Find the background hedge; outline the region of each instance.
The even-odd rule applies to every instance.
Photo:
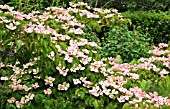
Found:
[[[132,11],[143,10],[147,11],[151,10],[155,10],[159,11],[157,10],[168,11],[170,8],[170,1],[168,0],[113,0],[113,7],[117,8],[119,11],[124,11],[122,12],[127,11]],[[111,7],[111,4],[110,5]]]
[[[161,12],[157,13],[154,11],[148,11],[150,12],[142,11],[137,11],[135,12],[126,12],[121,14],[126,18],[130,18],[132,22],[132,26],[128,26],[132,29],[134,27],[138,28],[138,30],[142,31],[140,32],[148,33],[150,38],[153,38],[154,44],[159,44],[157,43],[165,42],[167,43],[170,39],[170,30],[169,32],[170,24],[170,14],[166,12]]]

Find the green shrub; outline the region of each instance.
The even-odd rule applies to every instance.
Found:
[[[130,62],[134,59],[139,59],[141,57],[147,57],[150,55],[147,53],[150,48],[151,50],[151,45],[153,44],[148,42],[151,42],[151,39],[148,38],[147,34],[142,34],[137,31],[138,30],[129,31],[128,27],[124,25],[125,26],[116,26],[110,27],[110,32],[109,30],[106,34],[105,32],[105,37],[103,43],[101,51],[102,56],[105,57],[117,57],[115,56],[120,55],[123,60],[123,62]]]
[[[142,10],[146,11],[153,10],[159,11],[157,10],[168,11],[170,8],[170,1],[168,0],[117,0],[113,1],[113,2],[111,6],[117,8],[120,12],[131,11],[137,11]]]
[[[131,19],[132,23],[132,27],[133,26],[139,29],[141,32],[150,34],[150,38],[153,38],[154,44],[158,45],[156,44],[163,42],[167,43],[170,39],[170,30],[169,32],[170,24],[170,15],[166,13],[162,12],[158,13],[151,11],[153,12],[137,11],[135,12],[126,12],[121,14],[126,18],[127,18]]]
[[[67,9],[55,7],[50,7],[41,12],[36,11],[26,14],[17,11],[13,11],[12,8],[7,5],[0,5],[0,55],[2,56],[0,62],[0,97],[4,100],[0,100],[1,108],[6,109],[16,108],[37,109],[68,109],[88,109],[93,108],[97,109],[138,108],[151,108],[162,107],[170,105],[168,98],[160,96],[156,93],[145,93],[145,87],[143,87],[145,82],[142,82],[138,70],[142,67],[138,67],[134,70],[135,64],[121,63],[120,57],[114,58],[111,57],[107,58],[102,58],[100,54],[96,51],[100,48],[95,42],[90,42],[82,37],[86,37],[85,31],[89,31],[88,36],[93,32],[100,31],[103,25],[108,26],[114,23],[120,22],[124,19],[119,18],[120,14],[111,12],[103,13],[104,10],[100,9],[96,10],[83,3],[79,3],[77,4],[69,4],[72,6]],[[169,50],[161,52],[161,61],[163,61],[163,66],[158,65],[162,69],[166,67],[167,71],[154,73],[156,75],[161,75],[161,77],[169,77],[169,66],[167,66],[167,61],[169,57]],[[153,66],[148,61],[143,64],[145,71],[145,64]],[[88,10],[89,8],[95,12],[93,13]],[[165,44],[161,44],[161,46],[169,46]],[[160,49],[155,52],[160,53]],[[108,18],[104,16],[112,16]],[[141,86],[137,84],[142,84]],[[169,97],[167,94],[165,96]]]
[[[114,19],[121,23],[119,20],[118,13],[110,10],[94,9],[90,7],[88,11],[88,4],[80,3],[78,4],[73,4],[68,10],[63,8],[53,7],[48,8],[40,13],[37,11],[33,11],[27,15],[20,12],[11,10],[13,8],[6,5],[0,7],[0,46],[0,53],[1,57],[0,66],[0,79],[5,81],[0,81],[2,85],[1,92],[1,99],[0,104],[4,106],[2,108],[13,108],[17,107],[26,108],[43,108],[47,109],[64,108],[71,108],[75,107],[80,108],[93,108],[106,107],[108,103],[110,107],[115,107],[123,105],[117,101],[113,102],[111,99],[104,96],[100,97],[91,96],[88,90],[95,86],[95,83],[106,78],[100,73],[90,73],[94,72],[92,67],[100,61],[101,57],[96,51],[98,50],[98,45],[94,42],[88,42],[84,37],[89,37],[92,33],[100,31],[103,25],[108,26],[116,23],[110,19]],[[112,16],[107,18],[104,16],[110,15]],[[83,31],[88,32],[87,36]],[[25,103],[25,98],[29,98],[27,100]],[[77,5],[75,9],[73,5]],[[89,11],[90,10],[94,11],[95,13]],[[76,81],[80,82],[77,85]],[[117,102],[117,104],[113,103]]]
[[[161,43],[157,46],[156,47],[155,45],[153,50],[149,50],[149,53],[153,56],[151,56],[148,58],[141,58],[137,61],[135,61],[131,62],[131,64],[135,65],[132,69],[132,71],[137,72],[143,80],[140,80],[140,83],[138,84],[139,88],[140,86],[144,88],[141,88],[147,92],[157,92],[163,96],[167,95],[170,96],[170,77],[167,75],[169,75],[168,71],[169,73],[170,63],[169,65],[170,51],[169,52],[170,48],[169,46],[168,48],[168,44]],[[161,77],[163,78],[158,78]],[[167,109],[169,108],[164,108]],[[157,75],[158,74],[160,75]]]

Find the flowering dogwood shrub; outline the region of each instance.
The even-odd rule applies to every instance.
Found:
[[[119,59],[110,57],[106,58],[102,58],[96,51],[101,48],[94,42],[90,42],[84,38],[85,32],[86,31],[100,30],[103,25],[107,24],[108,26],[113,24],[124,23],[125,21],[119,13],[115,10],[92,8],[85,3],[80,2],[77,4],[70,3],[70,7],[68,9],[53,7],[49,7],[42,13],[37,11],[27,14],[23,14],[22,12],[14,11],[13,8],[6,5],[0,5],[0,44],[2,45],[0,49],[2,55],[0,65],[0,78],[2,86],[0,88],[0,93],[5,100],[0,101],[2,108],[38,108],[52,109],[59,108],[90,108],[101,109],[105,108],[109,109],[118,108],[148,108],[170,106],[170,99],[167,97],[159,96],[157,92],[145,92],[147,91],[143,84],[147,80],[140,77],[145,73],[140,73],[144,71],[152,73],[153,69],[153,75],[161,76],[158,78],[169,78],[169,61],[170,59],[169,50],[160,50],[169,45],[164,44],[160,44],[159,48],[155,47],[155,49],[149,52],[162,57],[141,58],[141,62],[134,62],[133,64],[125,63],[121,63]],[[148,77],[146,78],[151,79],[152,77]]]

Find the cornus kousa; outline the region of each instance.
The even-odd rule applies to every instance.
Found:
[[[4,106],[1,108],[22,108],[31,109],[48,108],[52,109],[61,108],[93,108],[97,109],[102,108],[113,109],[113,107],[118,108],[125,107],[128,103],[128,108],[143,108],[147,109],[156,107],[160,108],[170,105],[170,100],[168,95],[164,96],[157,92],[153,92],[151,88],[155,88],[158,83],[162,91],[166,85],[166,90],[169,90],[168,83],[170,79],[169,75],[170,63],[170,56],[169,45],[164,43],[159,44],[159,46],[148,52],[154,55],[147,58],[142,58],[137,61],[130,63],[121,63],[121,60],[113,57],[103,58],[101,56],[98,52],[101,48],[97,43],[89,41],[86,37],[90,34],[90,40],[94,34],[98,34],[103,27],[111,27],[111,25],[116,25],[115,20],[116,19],[121,23],[126,21],[116,9],[109,9],[93,8],[87,5],[87,3],[79,2],[77,4],[70,2],[70,6],[66,9],[57,7],[48,7],[43,12],[35,11],[25,14],[22,12],[14,11],[13,8],[7,5],[0,5],[0,43],[2,46],[0,51],[4,52],[6,50],[13,50],[7,53],[8,57],[4,54],[5,58],[0,61],[0,93],[4,101],[0,102]],[[115,104],[119,102],[121,104]]]
[[[49,76],[46,76],[44,80],[45,81],[45,85],[48,85],[53,86],[53,84],[54,80],[56,79]]]
[[[73,79],[73,81],[75,85],[80,84],[81,84],[81,81],[78,79]]]
[[[13,97],[7,100],[9,103],[13,103],[17,100]]]
[[[70,84],[65,82],[63,82],[63,83],[58,85],[58,90],[68,90],[68,89],[70,86]]]
[[[46,94],[50,95],[52,93],[51,89],[48,88],[47,90],[44,90],[44,94]]]

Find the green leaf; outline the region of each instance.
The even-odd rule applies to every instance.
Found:
[[[8,104],[7,107],[7,109],[12,109],[10,108],[14,109],[17,109],[14,104]]]
[[[89,99],[89,105],[92,105],[94,100],[95,100],[93,96],[90,96]]]
[[[75,92],[75,95],[78,95],[78,93],[80,90],[81,89],[77,89]]]
[[[95,54],[95,60],[98,61],[101,59],[101,55],[97,54]]]
[[[45,49],[47,49],[48,44],[45,40],[43,44]]]
[[[165,79],[166,79],[166,85],[167,89],[170,89],[170,77],[167,75]]]
[[[21,97],[20,93],[14,93],[14,97],[17,99],[21,99]]]
[[[152,81],[151,80],[147,80],[147,82],[145,88],[146,90],[150,88],[151,86]]]
[[[137,40],[134,42],[138,45],[139,45],[139,41]]]
[[[50,46],[53,51],[54,51],[55,55],[59,54],[58,53],[58,52],[57,48],[52,45]]]
[[[62,50],[66,50],[67,46],[64,42],[61,42],[59,43]]]
[[[126,19],[130,25],[131,26],[132,25],[132,21],[130,19]]]
[[[37,103],[41,103],[41,102],[44,98],[45,97],[41,94],[36,94],[34,98],[35,102]]]
[[[95,109],[98,109],[99,107],[98,101],[96,100],[94,100],[93,105]]]
[[[85,103],[88,107],[89,103],[89,99],[88,97],[85,101]]]
[[[163,90],[164,88],[164,82],[163,81],[159,81],[158,84]]]
[[[67,66],[66,65],[64,58],[65,57],[60,57],[61,66],[63,67]]]
[[[129,103],[125,103],[122,108],[123,109],[130,109],[130,104]]]
[[[80,88],[86,93],[88,93],[88,89],[83,87],[84,88]]]
[[[60,62],[60,56],[58,55],[56,55],[56,58],[54,62],[56,66],[58,66]]]
[[[35,42],[31,42],[30,47],[31,51],[34,51],[35,47]]]
[[[19,51],[22,46],[23,42],[24,41],[18,40],[17,39],[16,46],[16,50]]]
[[[146,86],[146,82],[147,84],[146,80],[142,80],[140,86],[141,84],[141,89],[143,89],[144,90]]]
[[[117,55],[116,58],[119,62],[117,63],[122,63],[123,62],[121,56],[119,55]]]
[[[74,76],[70,75],[68,77],[69,82],[72,82],[73,81],[73,77]]]
[[[91,50],[88,55],[89,57],[93,57],[93,54]]]
[[[116,45],[116,46],[119,50],[121,47],[121,45]]]
[[[79,94],[82,100],[84,98],[85,94],[85,92],[84,91],[80,91]]]

